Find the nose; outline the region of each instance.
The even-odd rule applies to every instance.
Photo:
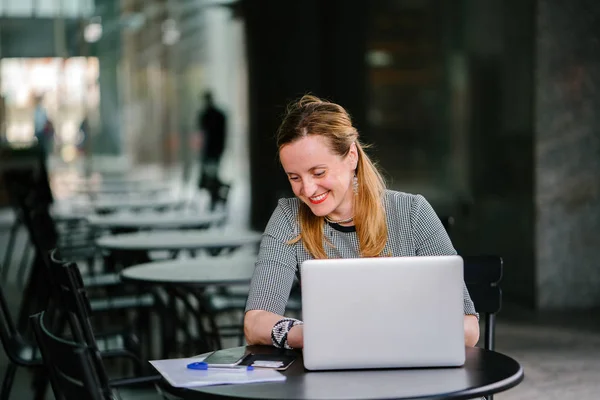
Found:
[[[304,196],[309,197],[314,195],[316,190],[317,186],[312,179],[304,179],[302,185],[302,191],[304,195]]]

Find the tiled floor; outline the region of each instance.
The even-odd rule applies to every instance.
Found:
[[[559,313],[540,316],[532,313],[526,313],[509,307],[498,316],[497,343],[497,350],[513,357],[521,363],[525,372],[525,379],[519,386],[503,394],[496,395],[496,399],[513,399],[517,400],[540,399],[596,399],[600,390],[600,311],[568,314]]]

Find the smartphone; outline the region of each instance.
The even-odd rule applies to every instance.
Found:
[[[269,368],[281,371],[286,369],[295,361],[297,357],[293,355],[285,354],[248,354],[243,358],[239,364],[244,365],[248,365],[252,366],[256,368]]]
[[[212,366],[219,367],[228,367],[240,365],[245,359],[245,358],[251,354],[245,354],[244,348],[231,348],[233,349],[220,350],[212,353],[207,356],[203,361]],[[247,363],[242,365],[248,365]]]

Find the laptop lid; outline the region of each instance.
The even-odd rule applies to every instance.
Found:
[[[305,367],[310,370],[376,368],[459,366],[465,362],[463,292],[463,259],[459,256],[433,256],[429,257],[394,257],[308,260],[301,264],[302,292],[302,315],[304,322],[304,344],[303,355]]]

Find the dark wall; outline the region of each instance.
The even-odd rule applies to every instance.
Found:
[[[308,92],[342,104],[351,114],[359,131],[365,124],[365,40],[366,10],[364,1],[331,1],[309,0],[298,2],[275,0],[249,0],[242,3],[246,26],[249,79],[251,177],[251,224],[256,229],[263,230],[276,204],[278,198],[291,195],[290,187],[278,163],[275,142],[275,134],[288,102]]]
[[[505,260],[503,286],[505,301],[538,308],[565,308],[599,306],[600,302],[599,282],[600,160],[599,98],[597,87],[600,83],[598,27],[600,22],[600,3],[592,0],[563,1],[547,0],[464,0],[455,2],[443,29],[453,33],[448,56],[464,60],[465,95],[449,99],[463,104],[451,104],[448,110],[463,109],[465,123],[460,135],[450,135],[448,140],[466,138],[463,150],[468,200],[455,211],[456,223],[451,234],[455,245],[461,254],[499,253]],[[349,109],[363,134],[385,148],[374,155],[384,165],[395,166],[397,149],[406,144],[406,138],[394,129],[384,133],[366,131],[366,111],[371,104],[366,99],[371,92],[365,90],[368,73],[364,60],[370,22],[366,2],[249,0],[244,3],[247,27],[250,76],[251,130],[252,224],[262,230],[279,197],[289,194],[289,186],[277,162],[274,135],[286,102],[308,91],[341,103]],[[386,5],[393,8],[402,2],[390,2]],[[449,173],[450,187],[457,184]],[[435,3],[417,2],[434,7]]]
[[[469,185],[471,193],[471,204],[465,208],[465,214],[457,216],[456,245],[465,254],[485,253],[501,255],[505,260],[502,286],[506,301],[534,307],[536,300],[535,254],[534,231],[535,221],[534,198],[534,119],[533,115],[534,69],[534,21],[535,3],[531,0],[465,0],[464,4],[465,26],[463,42],[465,55],[468,61],[469,157]]]
[[[600,124],[597,114],[600,104],[598,88],[600,81],[598,28],[600,21],[600,3],[590,0],[563,2],[551,0],[465,0],[466,26],[465,48],[469,61],[470,101],[470,185],[473,195],[468,215],[464,217],[468,226],[463,230],[458,219],[455,244],[466,253],[482,252],[501,254],[505,261],[503,284],[505,300],[540,309],[568,309],[598,307],[600,300],[599,236],[600,224]]]

